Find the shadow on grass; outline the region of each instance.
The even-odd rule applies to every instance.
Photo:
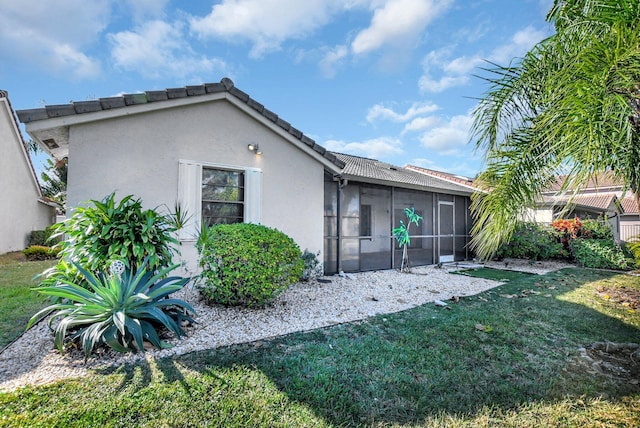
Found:
[[[236,369],[259,372],[267,376],[290,400],[303,403],[323,419],[336,425],[419,423],[430,417],[444,413],[451,415],[473,415],[488,407],[507,411],[532,402],[551,402],[568,396],[585,397],[605,397],[614,401],[640,392],[640,387],[627,379],[598,371],[580,355],[579,348],[596,341],[637,342],[640,334],[637,327],[584,305],[567,301],[567,297],[581,288],[588,281],[611,278],[613,274],[569,269],[549,275],[518,280],[477,296],[468,297],[443,309],[428,305],[391,315],[381,316],[366,321],[290,335],[276,339],[187,354],[177,358],[158,360],[156,366],[166,382],[179,382],[187,392],[191,386],[181,372],[186,369],[210,376],[215,369]],[[151,382],[152,366],[126,367],[121,389],[133,385],[139,389]],[[149,373],[136,376],[136,370]]]

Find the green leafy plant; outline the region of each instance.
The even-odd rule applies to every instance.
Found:
[[[423,220],[423,217],[415,213],[415,209],[413,208],[405,208],[404,212],[409,222],[405,225],[401,219],[400,222],[400,226],[391,230],[398,243],[399,247],[403,248],[403,252],[401,266],[401,272],[408,272],[410,269],[409,257],[407,249],[410,244],[410,237],[409,230],[411,223],[415,223],[418,228],[419,222]]]
[[[578,238],[571,241],[571,248],[573,256],[576,262],[585,267],[592,268],[599,268],[625,270],[629,269],[634,263],[627,258],[622,249],[611,239],[590,239]]]
[[[108,274],[103,273],[96,275],[78,264],[74,264],[84,278],[88,288],[64,279],[54,286],[35,288],[39,293],[60,299],[59,301],[41,310],[30,319],[26,329],[31,328],[40,317],[53,313],[49,321],[50,328],[54,321],[60,319],[55,328],[55,345],[62,353],[68,341],[79,341],[87,358],[97,345],[105,344],[118,352],[143,351],[145,341],[157,348],[168,347],[167,343],[161,340],[157,330],[164,327],[179,338],[185,335],[181,325],[183,321],[193,321],[190,314],[195,315],[195,310],[185,301],[168,297],[173,293],[183,288],[190,279],[174,276],[167,278],[167,274],[179,265],[175,264],[160,270],[154,274],[148,270],[148,258],[146,258],[135,272],[123,262],[120,270],[114,269]]]
[[[323,265],[318,259],[320,252],[315,254],[305,249],[301,256],[302,261],[303,259],[304,266],[303,271],[301,276],[301,280],[306,281],[312,280],[318,278],[324,274],[324,270]]]
[[[614,239],[611,225],[604,217],[599,219],[585,219],[582,223],[581,236],[585,238],[596,239]]]
[[[22,251],[28,261],[32,261],[37,260],[47,260],[56,259],[59,254],[59,250],[51,247],[38,245],[33,245]]]
[[[263,307],[291,284],[299,280],[302,274],[304,266],[299,247],[290,237],[278,230],[255,224],[238,223],[226,225],[222,224],[202,229],[198,238],[197,247],[200,258],[201,276],[202,282],[198,287],[201,293],[208,301],[225,305],[253,307]]]
[[[629,242],[626,243],[626,250],[630,253],[634,260],[634,267],[640,268],[640,236],[632,238]]]
[[[91,200],[89,207],[78,207],[70,218],[52,227],[54,233],[53,238],[64,237],[65,239],[56,245],[62,258],[73,263],[62,262],[44,273],[43,285],[50,286],[62,280],[70,280],[80,284],[84,279],[75,266],[79,265],[92,272],[106,271],[109,264],[114,260],[126,260],[134,270],[147,258],[147,268],[152,271],[170,265],[180,242],[173,236],[183,222],[185,213],[177,209],[175,214],[161,214],[155,209],[143,209],[141,200],[128,195],[117,203],[114,192],[101,201]]]
[[[33,245],[42,246],[53,246],[61,241],[60,237],[52,238],[55,232],[52,225],[42,230],[33,230],[30,235],[29,240],[29,246],[35,246]]]
[[[563,247],[559,233],[555,229],[543,226],[536,223],[526,222],[521,222],[517,226],[508,243],[500,246],[496,252],[495,257],[499,259],[508,258],[519,258],[535,260],[564,259],[571,257],[569,251]]]

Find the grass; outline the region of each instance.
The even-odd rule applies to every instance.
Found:
[[[609,356],[588,352],[595,361],[606,361],[597,367],[583,357],[579,349],[597,341],[640,342],[640,313],[618,296],[640,291],[640,278],[588,269],[568,269],[543,276],[523,276],[495,289],[452,303],[446,308],[427,305],[398,313],[269,340],[199,352],[104,371],[83,379],[68,380],[44,387],[29,387],[0,395],[0,426],[427,426],[479,427],[508,426],[640,426],[640,393],[638,364],[621,356]]]
[[[55,264],[55,261],[39,261],[29,262],[25,260],[21,252],[15,252],[0,255],[0,310],[2,314],[0,318],[0,349],[8,344],[23,332],[31,315],[45,306],[46,298],[30,289],[37,285],[32,278]]]

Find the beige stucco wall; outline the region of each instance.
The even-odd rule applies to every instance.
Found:
[[[0,210],[0,254],[24,249],[27,245],[31,230],[41,230],[52,223],[56,213],[53,208],[38,202],[39,192],[26,154],[23,148],[10,106],[5,98],[0,98],[0,154],[0,174],[1,178],[0,199],[2,206]]]
[[[301,248],[316,252],[323,248],[323,166],[308,154],[226,100],[218,100],[213,102],[144,113],[86,124],[72,126],[69,133],[68,207],[74,207],[89,199],[101,199],[115,190],[119,198],[131,193],[141,198],[146,207],[167,206],[173,208],[178,195],[178,170],[179,160],[230,165],[245,168],[259,168],[262,172],[262,224],[282,230],[294,239]],[[182,251],[183,257],[193,264],[195,257],[193,242],[184,242]],[[249,143],[259,143],[263,155],[256,155],[246,148]]]
[[[549,208],[541,208],[536,209],[532,209],[526,208],[523,217],[522,215],[522,220],[526,221],[542,223],[549,224],[553,221],[553,209]]]

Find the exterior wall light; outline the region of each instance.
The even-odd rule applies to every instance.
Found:
[[[262,153],[259,148],[259,145],[254,143],[251,143],[247,145],[248,149],[248,150],[252,151],[257,155],[261,155]]]

